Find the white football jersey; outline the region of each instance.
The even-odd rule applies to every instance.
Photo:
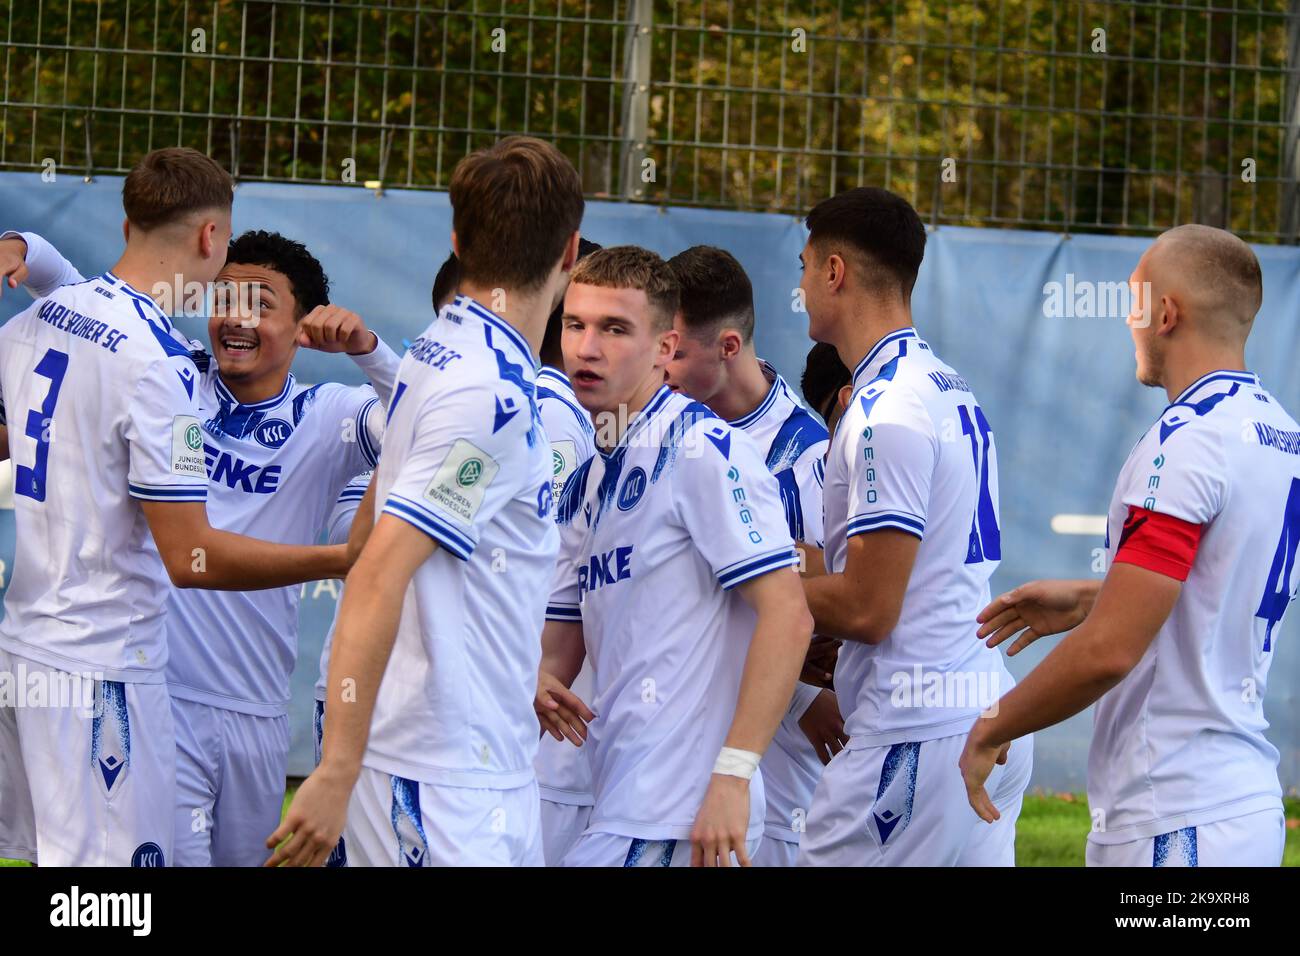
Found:
[[[557,502],[570,475],[595,453],[594,428],[590,416],[578,403],[569,381],[562,371],[544,365],[537,377],[537,402],[542,422],[550,441],[553,464],[553,493]],[[547,733],[540,740],[535,766],[542,799],[577,806],[590,806],[593,802],[588,748],[577,748],[566,740],[559,743]],[[590,661],[586,661],[570,688],[585,702],[590,702],[593,687]]]
[[[11,652],[66,671],[91,672],[107,680],[161,682],[167,657],[163,605],[171,586],[138,500],[205,502],[208,484],[203,458],[203,438],[194,398],[200,377],[188,349],[154,301],[109,273],[53,291],[0,328],[0,393],[15,471],[16,562],[6,596],[0,643]]]
[[[1099,844],[1123,843],[1281,806],[1277,750],[1265,737],[1264,692],[1283,615],[1297,591],[1296,551],[1300,540],[1300,426],[1251,373],[1224,371],[1207,374],[1188,387],[1139,441],[1122,468],[1108,512],[1107,552],[1111,560],[1149,515],[1128,518],[1130,507],[1200,525],[1201,535],[1191,567],[1171,614],[1136,667],[1097,703],[1088,774],[1088,794],[1095,824],[1089,840]]]
[[[326,522],[326,537],[328,545],[347,544],[354,518],[374,473],[369,471],[356,476],[343,488]],[[315,688],[315,700],[324,701],[330,653],[334,632],[337,625],[338,609],[341,605],[344,587],[340,586],[339,592],[333,619],[324,640],[320,657],[319,673]]]
[[[558,514],[563,542],[548,618],[582,621],[586,650],[594,669],[594,695],[588,703],[598,716],[589,726],[594,799],[590,830],[645,839],[687,839],[733,717],[744,664],[757,617],[733,587],[764,574],[788,569],[799,561],[783,518],[777,482],[765,468],[762,453],[744,433],[730,427],[702,405],[662,387],[629,424],[619,444],[609,453],[599,452],[580,467],[565,487]],[[761,836],[765,802],[760,771],[751,782],[750,840]]]
[[[509,324],[472,299],[459,295],[411,346],[401,364],[375,483],[382,513],[405,521],[432,537],[439,547],[417,570],[406,595],[394,647],[378,695],[364,763],[373,769],[415,781],[452,786],[504,789],[531,784],[539,730],[533,707],[548,586],[555,564],[559,536],[552,515],[552,455],[535,402],[536,363],[526,340]]]
[[[384,410],[380,400],[390,396],[399,359],[382,341],[371,354],[352,357],[376,385],[355,387],[334,383],[301,386],[290,373],[279,395],[254,404],[240,404],[213,368],[203,375],[199,405],[203,423],[205,464],[209,475],[208,512],[212,527],[277,543],[302,545],[315,544],[341,491],[357,473],[375,467],[382,437]],[[291,675],[297,658],[298,608],[302,585],[239,592],[175,588],[168,599],[167,631],[170,654],[166,675],[171,693],[179,698],[258,716],[278,716],[287,713]]]
[[[285,544],[311,544],[317,540],[325,517],[344,484],[357,472],[375,465],[383,429],[383,401],[389,400],[399,359],[378,336],[376,349],[367,355],[350,356],[376,386],[350,387],[332,383],[303,387],[290,375],[278,396],[252,404],[240,404],[204,355],[195,402],[204,431],[202,453],[209,478],[208,519],[215,528]],[[170,590],[166,626],[169,650],[166,678],[176,697],[259,716],[278,716],[287,712],[290,676],[297,656],[297,611],[302,586],[252,591]],[[82,281],[79,271],[38,234],[21,233],[27,244],[28,286],[43,295],[65,283]]]
[[[884,336],[868,353],[853,373],[854,394],[834,437],[825,470],[826,564],[831,573],[844,571],[848,537],[886,528],[900,529],[921,539],[895,630],[877,646],[846,640],[839,652],[834,682],[852,749],[925,741],[966,732],[975,718],[1014,685],[999,652],[976,639],[976,615],[990,600],[989,579],[1000,560],[996,452],[991,428],[965,380],[934,354],[910,327]]]
[[[803,406],[785,381],[770,364],[763,362],[763,371],[772,385],[768,394],[754,411],[728,423],[751,437],[764,455],[767,467],[778,480],[788,528],[794,541],[823,546],[822,490],[822,465],[829,441],[825,426]],[[764,836],[797,844],[823,764],[798,722],[821,689],[800,683],[761,764],[767,803]]]

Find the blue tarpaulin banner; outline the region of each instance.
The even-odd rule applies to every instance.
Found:
[[[1134,443],[1168,403],[1165,394],[1136,383],[1132,342],[1124,320],[1128,303],[1117,306],[1101,284],[1125,283],[1149,239],[945,227],[931,232],[914,299],[914,318],[921,335],[970,383],[995,431],[999,457],[1003,559],[993,581],[994,593],[1038,577],[1086,577],[1098,574],[1102,537],[1076,516],[1104,516],[1119,469]],[[381,195],[360,188],[246,183],[236,190],[234,229],[268,228],[306,243],[330,275],[332,300],[358,312],[399,352],[429,324],[432,277],[449,251],[451,212],[446,192],[389,191]],[[589,202],[583,234],[603,245],[637,243],[667,256],[698,243],[728,248],[747,269],[755,285],[758,351],[796,384],[809,346],[806,317],[796,295],[805,230],[800,219],[782,215]],[[85,275],[102,271],[115,263],[123,248],[119,178],[41,180],[39,174],[0,173],[0,227],[37,231],[56,244]],[[1247,350],[1248,365],[1293,415],[1300,414],[1300,249],[1257,245],[1264,276],[1264,302]],[[293,682],[291,775],[304,775],[312,766],[311,707],[320,644],[335,610],[337,582],[320,582],[302,587],[300,651]],[[1300,645],[1294,611],[1281,629],[1265,698],[1270,738],[1282,753],[1281,777],[1288,792],[1300,788]],[[1037,736],[1033,785],[1053,790],[1083,790],[1092,717],[1082,714]],[[303,351],[293,372],[303,382],[364,380],[347,357]],[[0,511],[0,584],[12,568],[14,526],[11,500]],[[1009,661],[1014,675],[1021,676],[1047,653],[1052,641],[1045,639]],[[8,292],[0,302],[0,321],[31,303],[25,292]],[[192,337],[207,340],[202,320],[182,318],[179,323]]]

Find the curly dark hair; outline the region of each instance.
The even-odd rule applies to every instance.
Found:
[[[302,243],[289,239],[278,233],[261,230],[248,230],[232,240],[227,253],[227,264],[261,265],[280,273],[288,279],[297,305],[296,318],[301,318],[318,306],[329,304],[329,280],[320,263]]]

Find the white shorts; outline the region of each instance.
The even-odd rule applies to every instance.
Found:
[[[842,751],[826,766],[810,807],[798,861],[803,866],[1013,866],[1016,822],[1032,769],[1032,737],[1021,738],[1012,744],[1006,765],[995,766],[985,786],[1002,817],[994,824],[983,823],[971,808],[957,763],[966,741],[966,733],[924,742]]]
[[[757,851],[751,858],[752,864],[756,867],[792,867],[796,866],[800,844],[772,837],[770,834],[765,834]]]
[[[543,866],[538,786],[535,781],[518,788],[500,790],[441,786],[398,777],[364,766],[353,790],[344,831],[349,866]]]
[[[287,760],[290,742],[288,718],[256,716],[172,697],[172,710],[176,733],[175,866],[261,866],[271,855],[264,842],[279,824],[285,790]]]
[[[542,798],[540,802],[541,824],[545,865],[549,867],[558,866],[572,845],[587,829],[592,810],[592,805],[575,805],[556,802]]]
[[[34,696],[17,706],[0,706],[0,856],[37,862],[42,866],[165,866],[173,861],[172,819],[175,789],[175,745],[167,684],[93,681],[0,650],[0,672],[26,674],[25,686],[91,688],[62,700],[56,692],[39,703]]]
[[[1192,867],[1207,866],[1276,867],[1281,865],[1285,843],[1285,817],[1281,807],[1252,813],[1121,844],[1105,845],[1088,841],[1086,849],[1086,865],[1092,867]]]
[[[607,833],[584,833],[577,839],[560,864],[565,867],[690,867],[692,858],[692,847],[690,839],[649,840]],[[768,842],[760,837],[747,843],[746,851],[752,862],[761,845]],[[731,858],[733,865],[738,865],[734,852]]]

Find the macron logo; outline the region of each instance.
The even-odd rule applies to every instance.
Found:
[[[134,936],[148,936],[151,931],[151,893],[81,893],[78,886],[73,885],[69,893],[56,893],[51,898],[50,924],[55,927],[131,927]]]

